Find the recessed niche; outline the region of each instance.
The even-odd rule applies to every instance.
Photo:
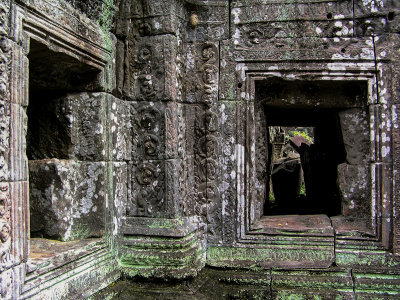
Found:
[[[80,155],[78,145],[86,141],[85,148],[93,144],[94,138],[88,142],[86,136],[82,135],[80,129],[96,127],[98,120],[103,118],[96,106],[101,101],[91,99],[89,91],[97,90],[99,70],[65,53],[53,51],[43,44],[31,39],[30,43],[29,62],[29,104],[27,109],[28,123],[26,140],[29,171],[30,210],[31,262],[40,261],[50,253],[60,254],[57,250],[35,251],[44,245],[59,245],[55,242],[47,242],[41,239],[48,239],[66,242],[83,241],[73,245],[90,245],[92,238],[101,238],[104,232],[104,200],[105,164],[104,159],[97,159],[101,155]],[[95,149],[101,151],[100,146]]]

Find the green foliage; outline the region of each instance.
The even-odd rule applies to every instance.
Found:
[[[306,196],[306,192],[304,180],[303,179],[302,185],[300,191],[300,195],[302,195]]]
[[[301,136],[311,143],[313,143],[312,139],[308,134],[307,132],[303,131],[294,131],[294,136]]]
[[[286,138],[287,142],[291,137],[297,136],[301,136],[307,140],[308,142],[312,144],[313,142],[312,136],[311,138],[309,135],[307,129],[303,130],[305,131],[295,130],[289,130],[288,133],[285,138]]]
[[[115,12],[114,1],[115,0],[103,0],[102,6],[101,9],[101,14],[99,18],[98,22],[101,28],[106,32],[108,32],[111,28]]]

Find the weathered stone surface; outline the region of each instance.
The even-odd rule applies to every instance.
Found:
[[[393,241],[394,245],[394,252],[396,255],[400,255],[400,221],[399,223],[400,215],[400,154],[400,126],[399,122],[400,108],[397,104],[393,108],[393,120],[394,124],[393,137],[393,158],[394,156],[393,165],[394,176],[393,181],[393,198],[394,202],[393,207],[394,221],[393,225],[394,235]]]
[[[290,247],[279,245],[275,245],[267,248],[263,247],[236,247],[214,246],[209,246],[207,250],[207,262],[209,266],[218,267],[230,267],[241,268],[254,264],[263,269],[276,268],[292,269],[303,268],[328,268],[332,263],[334,259],[333,239],[331,242],[317,247],[310,245],[298,245]]]
[[[35,1],[22,0],[23,5],[33,10],[40,11],[43,15],[43,19],[52,21],[57,24],[62,24],[63,27],[81,36],[84,35],[84,38],[89,40],[96,45],[106,46],[105,37],[101,32],[101,28],[94,22],[85,16],[83,16],[69,4],[64,1],[42,0],[33,0]],[[70,2],[74,2],[84,6],[88,3],[78,0],[70,0]],[[23,36],[15,36],[16,40],[19,41]],[[18,24],[14,24],[15,27]]]
[[[354,3],[354,14],[355,20],[354,24],[355,30],[355,34],[359,36],[366,35],[378,35],[383,33],[398,32],[400,24],[399,13],[400,7],[397,1],[386,0],[386,1],[373,0],[369,1],[356,0]]]
[[[207,43],[185,44],[185,50],[186,54],[185,63],[186,67],[184,81],[183,83],[185,91],[184,100],[190,103],[203,103],[207,105],[210,105],[215,102],[218,92],[219,70],[218,58],[219,54],[219,48],[217,43]]]
[[[132,100],[145,101],[160,101],[175,100],[177,97],[177,81],[175,64],[177,56],[177,38],[172,35],[168,35],[145,37],[135,37],[131,35],[128,39],[128,51],[126,61],[127,71],[125,79],[124,90],[124,96]]]
[[[287,215],[285,216],[265,216],[261,218],[259,222],[252,227],[252,231],[257,234],[264,234],[293,233],[295,232],[299,234],[310,233],[316,236],[318,235],[323,236],[332,236],[334,234],[330,219],[325,215]]]
[[[200,1],[194,2],[188,2],[186,3],[185,20],[185,41],[190,42],[202,42],[212,40],[216,41],[228,38],[229,36],[229,3],[225,1],[216,1],[205,3],[201,3]],[[198,19],[197,25],[192,24],[189,20],[194,17]]]
[[[166,104],[159,102],[154,103],[138,102],[131,102],[131,122],[133,131],[132,142],[132,157],[133,161],[139,161],[145,159],[151,160],[154,159],[162,159],[167,157],[166,152],[166,147],[165,142],[166,138]],[[173,132],[169,132],[169,134],[174,134]]]
[[[344,216],[361,217],[365,217],[370,214],[371,206],[371,191],[370,168],[366,165],[351,165],[346,163],[338,165],[338,184],[342,202],[342,213]]]
[[[0,183],[0,220],[1,226],[0,233],[0,255],[1,261],[0,268],[0,272],[4,271],[12,266],[12,256],[11,258],[12,251],[11,247],[13,242],[13,228],[11,220],[12,214],[11,210],[12,206],[10,194],[9,185],[8,183]]]
[[[349,164],[354,165],[360,165],[368,163],[370,156],[370,132],[368,114],[365,110],[360,108],[359,109],[351,109],[345,110],[339,113],[339,117],[344,146],[346,151],[346,160]]]
[[[96,236],[99,237],[104,233],[104,208],[105,200],[104,179],[105,163],[100,162],[96,163],[89,163],[52,159],[50,160],[29,161],[30,179],[30,200],[31,222],[31,233],[34,235],[54,238],[65,241]]]
[[[28,111],[29,120],[28,129],[28,155],[29,159],[46,159],[51,158],[68,159],[75,158],[80,160],[95,161],[102,161],[107,160],[107,122],[106,118],[107,114],[107,108],[104,94],[98,94],[78,93],[54,100],[49,100],[44,103],[35,101],[32,101]]]
[[[123,162],[110,162],[107,167],[108,185],[109,187],[106,192],[109,195],[106,199],[105,209],[106,216],[105,220],[106,224],[106,228],[107,234],[115,238],[115,237],[120,236],[121,232],[122,225],[126,217],[126,210],[128,199],[128,168],[127,163]],[[110,190],[112,185],[112,192]]]
[[[107,125],[103,132],[109,145],[104,145],[106,152],[109,148],[109,155],[108,160],[113,161],[128,161],[131,159],[132,151],[132,134],[131,111],[131,107],[129,103],[115,98],[110,95],[106,95],[105,100],[109,105],[106,119]]]
[[[121,251],[121,256],[119,260],[123,272],[126,276],[133,277],[137,275],[156,278],[177,278],[181,279],[196,276],[198,271],[204,266],[205,260],[205,254],[198,232],[194,231],[186,235],[177,237],[157,237],[147,236],[147,237],[131,235],[124,238],[124,245]]]
[[[177,30],[181,27],[184,10],[183,9],[183,3],[180,1],[169,1],[168,3],[155,0],[143,0],[142,3],[142,19],[138,20],[140,25],[139,29],[142,35],[153,35],[172,34],[176,34]]]
[[[157,161],[143,161],[131,164],[128,167],[130,187],[130,194],[128,197],[127,212],[127,216],[136,216],[159,217],[163,216],[168,217],[167,202],[165,192],[165,162],[156,160]]]
[[[3,44],[6,49],[10,52],[12,52],[12,59],[10,65],[10,101],[13,103],[19,104],[25,107],[28,105],[28,101],[29,99],[28,95],[29,83],[29,79],[25,76],[21,76],[21,72],[26,72],[28,68],[29,61],[23,48],[10,40],[6,39]],[[10,47],[12,49],[7,49]]]
[[[9,153],[10,147],[9,149],[10,127],[10,104],[4,101],[0,101],[0,181],[3,182],[8,180],[10,176],[8,167],[9,163]]]
[[[11,104],[10,126],[9,133],[9,163],[8,167],[9,171],[9,181],[24,181],[28,179],[27,158],[26,152],[27,150],[27,145],[25,137],[27,130],[27,116],[25,108],[18,104]],[[6,130],[4,133],[6,134]]]
[[[400,292],[397,287],[399,264],[398,148],[399,138],[396,102],[400,102],[398,60],[399,4],[392,0],[263,1],[143,0],[94,1],[70,0],[0,0],[0,9],[0,298],[85,298],[122,275],[180,279],[196,275],[205,266],[252,269],[245,272],[218,270],[199,283],[191,282],[181,291],[167,295],[179,298],[313,298],[396,297]],[[313,150],[302,152],[301,159],[312,163],[302,165],[303,173],[314,182],[305,181],[306,197],[282,201],[291,205],[280,210],[286,215],[272,216],[270,193],[271,140],[269,128],[273,126],[315,126]],[[29,240],[37,233],[66,240],[76,238],[72,245],[46,240],[38,249],[33,241],[29,259]],[[99,241],[87,243],[81,238],[99,236]],[[32,232],[29,232],[29,205],[32,213]],[[31,158],[28,176],[26,155]],[[143,297],[150,291],[142,289],[138,292]],[[209,289],[215,283],[222,288]],[[159,289],[150,295],[159,297]]]
[[[4,299],[13,299],[15,294],[14,293],[13,285],[16,284],[16,280],[13,269],[10,269],[1,273],[0,274],[0,294],[3,300]]]

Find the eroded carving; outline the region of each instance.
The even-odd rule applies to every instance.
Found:
[[[159,139],[157,136],[150,134],[148,134],[144,136],[141,144],[143,148],[143,153],[147,156],[153,157],[157,155],[159,151]]]
[[[9,187],[8,183],[0,183],[0,261],[0,272],[10,267],[11,265],[10,253],[11,249],[11,228],[10,224],[11,220],[11,207],[9,191]]]
[[[165,214],[165,176],[164,178],[165,168],[164,164],[160,161],[153,161],[149,162],[145,162],[135,167],[134,165],[131,173],[134,177],[132,180],[132,189],[131,194],[132,200],[128,205],[127,210],[128,216],[134,216],[157,217],[161,216]]]

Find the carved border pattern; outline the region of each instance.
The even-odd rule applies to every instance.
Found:
[[[163,214],[165,205],[165,163],[164,144],[159,135],[165,132],[164,114],[159,106],[164,104],[149,105],[147,102],[137,102],[132,104],[133,127],[134,139],[132,156],[134,160],[131,170],[132,181],[131,196],[131,200],[128,204],[127,211],[127,217],[135,216],[150,217],[160,216]]]
[[[219,196],[218,182],[220,173],[218,161],[220,144],[217,134],[219,126],[219,119],[217,114],[213,111],[216,106],[219,73],[218,66],[218,48],[215,44],[209,43],[202,43],[197,49],[196,57],[198,61],[198,70],[201,75],[202,94],[201,101],[205,106],[205,110],[199,116],[196,120],[195,128],[195,132],[197,144],[195,146],[195,177],[197,189],[197,201],[200,212],[204,222],[208,224],[207,233],[210,236],[215,236],[220,223],[213,220],[219,216],[219,206],[218,202]]]

